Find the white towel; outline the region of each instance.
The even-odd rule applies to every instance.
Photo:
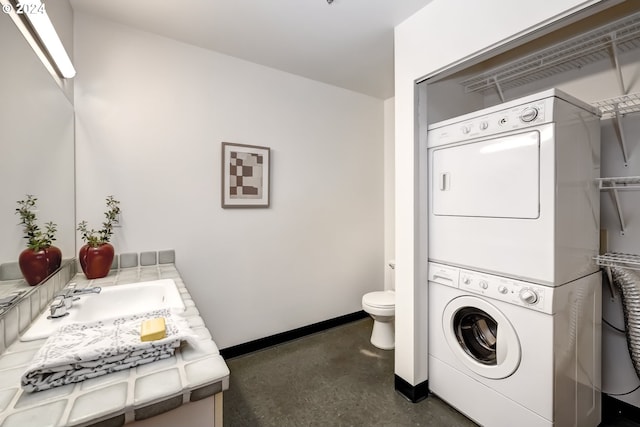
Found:
[[[193,341],[195,336],[185,319],[172,315],[168,308],[104,321],[71,324],[61,327],[57,332],[50,336],[35,356],[31,364],[23,375],[21,381],[22,387],[28,392],[38,391],[77,382],[159,360],[173,356],[176,348],[184,341]],[[140,330],[142,321],[163,316],[166,322],[166,337],[160,340],[144,342],[140,341]]]

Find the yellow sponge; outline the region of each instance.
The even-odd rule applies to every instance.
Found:
[[[148,341],[152,341],[161,339],[166,337],[166,326],[164,317],[155,318],[146,320],[142,322],[141,327],[140,337],[142,342]]]

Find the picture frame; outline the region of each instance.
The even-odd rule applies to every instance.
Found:
[[[222,142],[222,201],[222,208],[268,208],[270,204],[270,151],[269,147]]]

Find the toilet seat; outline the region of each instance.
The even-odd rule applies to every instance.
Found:
[[[364,295],[362,300],[362,304],[373,308],[386,309],[394,309],[395,305],[395,293],[392,291],[378,291],[374,292],[371,292]]]

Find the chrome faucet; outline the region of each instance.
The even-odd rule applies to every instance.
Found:
[[[57,293],[50,307],[50,314],[47,318],[57,318],[62,317],[68,314],[67,310],[71,308],[74,301],[79,299],[79,295],[82,295],[92,293],[100,293],[102,287],[92,287],[80,289],[75,289],[75,283]]]

